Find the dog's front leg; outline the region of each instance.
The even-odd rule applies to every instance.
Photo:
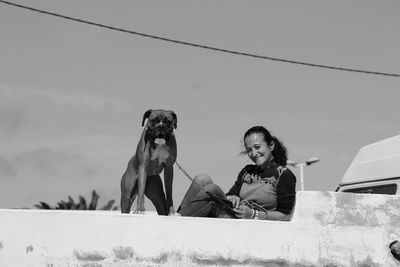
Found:
[[[144,214],[145,212],[144,202],[145,190],[147,175],[147,167],[149,163],[150,159],[150,152],[149,145],[147,144],[145,145],[144,146],[144,150],[139,150],[138,153],[138,184],[137,205],[136,209],[134,213],[140,214]]]
[[[138,175],[137,171],[134,167],[135,158],[134,157],[130,159],[126,170],[122,177],[121,182],[121,199],[120,203],[121,207],[121,212],[124,213],[129,213],[131,208],[131,205],[134,199],[136,193],[134,191],[135,186],[137,182],[137,175]]]
[[[137,205],[136,209],[134,213],[140,214],[144,214],[145,213],[144,200],[144,196],[146,181],[147,175],[146,170],[146,166],[145,164],[141,164],[139,167],[138,174],[138,194]]]
[[[165,184],[166,200],[166,206],[168,211],[168,215],[172,215],[175,214],[175,210],[173,204],[172,192],[173,190],[173,165],[168,165],[164,167],[164,180]]]

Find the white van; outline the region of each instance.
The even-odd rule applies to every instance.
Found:
[[[400,135],[398,135],[363,147],[361,148],[344,175],[342,181],[336,191],[339,192],[346,192],[359,193],[400,195]]]

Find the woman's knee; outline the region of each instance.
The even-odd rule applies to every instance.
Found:
[[[202,188],[207,192],[209,192],[215,195],[220,197],[224,197],[225,195],[225,194],[221,188],[217,185],[213,183],[211,183],[206,185]]]
[[[213,182],[210,176],[206,174],[199,174],[195,176],[194,181],[196,183],[203,186],[209,184],[213,184]]]

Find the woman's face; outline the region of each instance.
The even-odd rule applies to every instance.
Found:
[[[274,148],[274,143],[267,144],[262,133],[252,133],[244,139],[244,143],[247,155],[257,166],[260,166],[269,161],[273,159],[272,152]]]

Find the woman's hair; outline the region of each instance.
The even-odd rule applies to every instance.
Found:
[[[286,166],[287,164],[287,150],[283,143],[276,137],[271,135],[270,133],[265,127],[261,126],[254,126],[247,130],[244,135],[243,140],[247,137],[254,133],[259,133],[263,135],[264,137],[264,141],[268,144],[272,143],[273,141],[275,145],[273,151],[272,149],[272,154],[275,162],[282,166]]]

